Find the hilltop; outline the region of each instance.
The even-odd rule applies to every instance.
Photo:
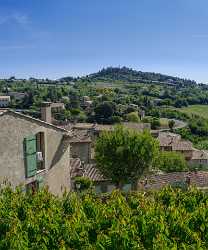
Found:
[[[126,67],[106,67],[108,68],[103,68],[103,69],[96,73],[91,74],[83,78],[92,81],[122,81],[136,83],[164,83],[168,85],[195,85],[196,81],[191,80],[187,79],[183,79],[178,77],[175,77],[158,73],[150,72],[145,72],[134,70],[130,68]],[[68,78],[63,78],[66,79]]]

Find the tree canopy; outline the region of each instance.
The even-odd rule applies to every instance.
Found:
[[[109,178],[119,187],[124,183],[137,181],[139,177],[141,177],[145,170],[149,168],[157,155],[159,151],[159,146],[157,141],[146,131],[142,133],[139,133],[132,130],[126,129],[121,126],[117,126],[112,132],[103,132],[97,140],[95,150],[95,157],[97,166],[104,175]]]

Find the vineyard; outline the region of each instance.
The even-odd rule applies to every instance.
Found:
[[[46,189],[34,194],[25,194],[19,190],[13,191],[9,188],[6,188],[1,191],[0,198],[0,249],[17,249],[19,250],[30,249],[38,250],[43,249],[87,249],[113,250],[146,249],[163,250],[170,249],[174,250],[181,249],[191,249],[195,250],[204,249],[208,249],[208,195],[195,189],[191,189],[187,191],[177,190],[167,188],[159,192],[145,193],[136,193],[122,194],[116,191],[111,194],[99,197],[91,193],[78,194],[73,193],[65,194],[63,198],[58,198],[49,193]]]

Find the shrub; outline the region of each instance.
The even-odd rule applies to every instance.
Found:
[[[121,250],[138,249],[199,249],[204,250],[208,249],[208,239],[207,235],[208,229],[208,216],[207,211],[208,195],[190,187],[186,192],[176,188],[166,188],[162,191],[149,193],[141,193],[135,192],[124,195],[117,191],[103,198],[88,193],[78,196],[74,193],[66,193],[61,199],[50,194],[47,190],[43,190],[34,194],[24,194],[19,190],[13,191],[9,188],[1,190],[0,197],[0,249],[52,249],[56,250],[73,249],[105,249],[110,250],[117,249]]]
[[[187,164],[184,157],[181,153],[173,152],[163,151],[165,152],[160,152],[159,158],[158,161],[158,168],[166,172],[172,172],[185,171],[187,168]]]
[[[89,189],[93,186],[93,182],[87,177],[76,177],[75,180],[75,186],[78,185],[80,185],[79,190],[80,191],[88,190]]]
[[[138,112],[130,112],[132,113],[128,113],[126,116],[126,120],[130,122],[133,122],[138,123],[140,120],[138,114]]]

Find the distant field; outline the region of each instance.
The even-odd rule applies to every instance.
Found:
[[[160,118],[161,129],[162,128],[168,128],[169,127],[168,124],[168,119],[166,118]]]
[[[180,108],[179,110],[185,113],[190,114],[195,114],[203,117],[204,118],[208,119],[208,105],[191,105],[189,106],[184,108]]]

